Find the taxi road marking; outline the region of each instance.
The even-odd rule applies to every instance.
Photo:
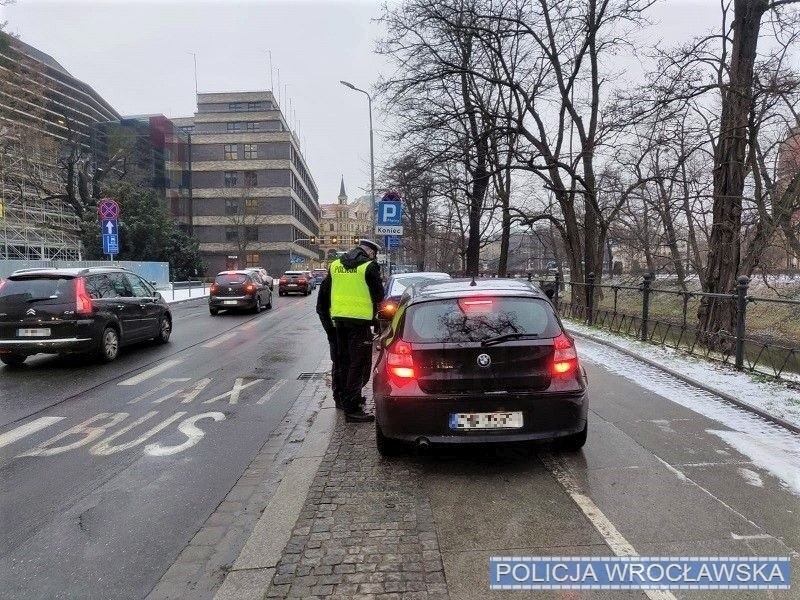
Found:
[[[64,419],[66,417],[42,417],[0,435],[0,448],[4,447],[28,436]]]
[[[170,386],[174,383],[187,382],[191,380],[188,378],[164,378],[161,384],[150,390],[138,396],[132,400],[127,403],[129,404],[133,404],[145,399]]]
[[[549,470],[604,539],[616,556],[639,556],[635,548],[624,537],[591,499],[583,493],[566,466],[562,460],[549,453],[540,455],[545,467]],[[671,592],[664,590],[642,590],[650,600],[677,600]]]
[[[237,335],[238,332],[232,331],[228,333],[220,336],[209,342],[202,345],[203,348],[213,348],[231,339]]]
[[[184,361],[181,359],[174,359],[165,361],[160,364],[137,375],[118,383],[119,386],[131,386],[136,385],[160,373],[169,369]]]
[[[244,384],[244,378],[237,378],[234,383],[233,389],[230,391],[214,397],[203,402],[203,404],[209,404],[222,399],[229,398],[229,404],[233,405],[238,403],[240,392],[251,386],[263,381],[263,379],[254,379]]]
[[[262,396],[256,403],[257,405],[261,405],[265,403],[271,399],[277,391],[285,385],[289,381],[285,379],[282,379],[277,381],[275,385]]]

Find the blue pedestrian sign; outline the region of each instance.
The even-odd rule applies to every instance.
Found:
[[[109,255],[114,255],[119,254],[119,238],[117,234],[103,234],[102,237],[103,253]]]
[[[394,250],[400,248],[401,244],[401,237],[396,235],[386,235],[385,238],[385,248],[388,250]]]
[[[402,224],[402,202],[399,200],[383,200],[378,203],[377,225],[384,226],[398,226]]]
[[[102,235],[111,235],[118,236],[118,221],[115,219],[103,219],[101,222]]]

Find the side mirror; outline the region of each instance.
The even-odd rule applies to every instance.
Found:
[[[154,296],[154,298],[158,301],[163,299],[162,295],[157,291],[155,291]]]
[[[158,285],[156,281],[149,281],[149,282],[154,288]]]
[[[545,289],[545,294],[546,294],[548,298],[552,300],[555,294],[555,289],[551,287],[549,287]]]

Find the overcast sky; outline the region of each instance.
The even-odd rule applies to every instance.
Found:
[[[197,54],[199,91],[265,90],[270,88],[269,50],[271,54],[277,95],[277,69],[280,69],[281,94],[286,83],[312,173],[319,189],[321,203],[335,202],[342,173],[351,199],[369,189],[369,145],[366,97],[338,84],[342,78],[367,89],[389,65],[372,51],[382,28],[370,20],[380,15],[380,4],[375,1],[232,1],[202,2],[187,0],[157,1],[117,0],[100,2],[20,0],[3,11],[10,32],[55,58],[76,78],[90,85],[122,115],[161,113],[171,117],[192,115],[195,109],[193,53]],[[670,44],[707,31],[718,24],[719,0],[662,0],[652,12],[654,38]],[[376,140],[376,163],[389,152],[379,134]],[[377,129],[381,128],[380,114],[376,109]]]

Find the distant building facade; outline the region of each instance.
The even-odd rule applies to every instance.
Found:
[[[197,239],[208,272],[251,266],[263,266],[271,273],[277,274],[290,267],[290,260],[312,262],[318,258],[316,249],[306,240],[319,235],[320,209],[317,189],[301,151],[299,142],[290,129],[271,92],[201,93],[197,95],[197,111],[193,117],[171,119],[175,125],[191,136],[191,177],[192,189],[191,220],[192,230]]]
[[[91,146],[92,132],[97,123],[118,120],[120,115],[89,86],[74,77],[52,57],[17,39],[0,32],[0,178],[0,258],[36,260],[74,260],[80,258],[81,251],[78,233],[78,219],[61,199],[42,200],[42,189],[63,187],[62,176],[57,165],[59,154],[67,143],[88,152]]]
[[[371,230],[372,224],[369,218],[370,212],[370,204],[368,195],[361,197],[349,204],[343,177],[340,186],[340,193],[335,204],[321,204],[321,212],[319,246],[321,258],[328,262],[334,258],[338,252],[346,251],[352,248],[357,240],[363,238],[373,239],[375,234]]]

